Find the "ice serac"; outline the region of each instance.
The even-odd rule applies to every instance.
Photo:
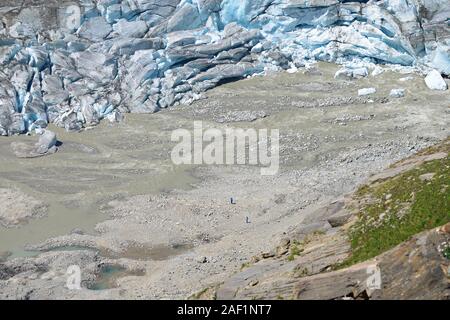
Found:
[[[450,0],[389,0],[377,1],[307,0],[24,0],[19,6],[15,0],[3,0],[0,5],[1,20],[0,27],[0,135],[12,135],[43,128],[51,122],[72,132],[97,124],[104,118],[119,119],[124,112],[150,113],[179,104],[189,104],[202,97],[203,92],[225,82],[232,81],[270,70],[295,70],[311,61],[321,60],[345,64],[344,68],[335,75],[339,78],[359,78],[369,75],[367,64],[393,64],[431,68],[442,74],[450,75]]]
[[[448,87],[446,83],[439,72],[437,70],[433,70],[426,76],[425,81],[426,85],[432,90],[439,90],[444,91],[442,90],[447,90]]]

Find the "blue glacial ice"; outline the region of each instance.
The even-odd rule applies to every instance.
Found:
[[[1,12],[7,12],[9,18],[0,27],[0,135],[11,135],[45,127],[51,122],[68,130],[77,130],[96,124],[103,118],[116,119],[118,114],[127,112],[150,113],[178,104],[189,104],[201,97],[203,92],[224,82],[262,73],[266,70],[292,70],[318,60],[340,63],[346,66],[336,77],[357,77],[368,75],[367,64],[392,64],[417,67],[428,71],[432,68],[443,74],[450,75],[450,0],[383,0],[379,1],[303,0],[81,0],[55,5],[43,0],[36,0],[37,5],[27,9],[27,14],[21,14],[21,9],[0,4]]]

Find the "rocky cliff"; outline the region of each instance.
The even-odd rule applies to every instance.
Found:
[[[188,104],[201,97],[202,92],[226,82],[271,70],[294,69],[317,59],[353,65],[357,62],[376,63],[434,67],[444,74],[450,74],[449,44],[450,38],[450,0],[394,0],[372,1],[309,0],[48,0],[1,1],[0,8],[0,135],[10,135],[22,133],[54,123],[71,131],[94,125],[107,116],[113,122],[124,112],[149,113],[180,103]]]

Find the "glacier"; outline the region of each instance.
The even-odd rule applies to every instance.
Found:
[[[353,77],[368,76],[367,65],[390,64],[415,67],[428,71],[432,68],[445,75],[450,75],[450,0],[382,0],[378,1],[310,0],[58,0],[25,0],[20,6],[14,0],[1,0],[0,13],[0,135],[13,135],[45,128],[50,122],[69,131],[78,131],[97,124],[103,119],[120,119],[122,113],[152,113],[167,107],[190,103],[201,98],[204,92],[223,83],[274,70],[296,70],[315,61],[335,62],[346,66],[336,77]]]

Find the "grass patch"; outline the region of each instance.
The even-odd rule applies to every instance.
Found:
[[[294,261],[296,256],[300,256],[301,254],[304,250],[301,246],[301,244],[297,242],[294,242],[290,247],[290,253],[287,259],[289,260],[287,261]]]
[[[351,242],[352,254],[350,258],[344,262],[342,267],[349,266],[373,258],[407,240],[419,233],[445,224],[450,221],[450,161],[449,157],[428,162],[395,177],[387,180],[362,187],[355,195],[362,201],[358,220],[349,231],[349,237]],[[434,174],[431,178],[423,175]]]

